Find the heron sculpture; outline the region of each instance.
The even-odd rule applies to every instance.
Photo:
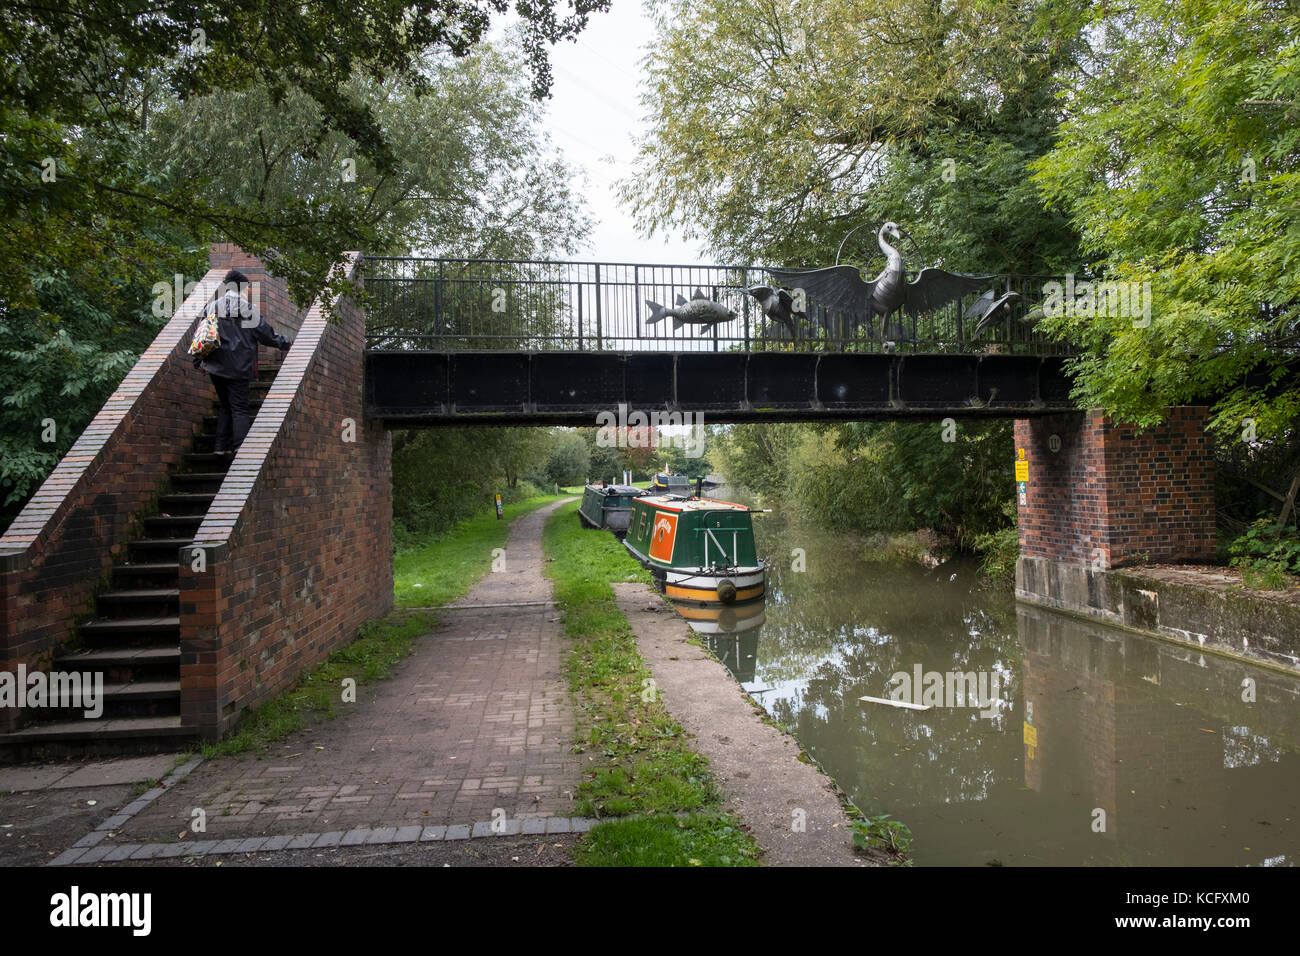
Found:
[[[882,337],[889,331],[904,332],[901,323],[889,323],[887,318],[902,309],[910,318],[933,311],[983,287],[994,276],[955,273],[934,267],[925,267],[912,282],[906,281],[906,270],[903,258],[897,247],[886,240],[886,234],[900,241],[904,235],[896,223],[886,221],[877,232],[877,243],[888,259],[884,270],[872,280],[864,280],[860,271],[851,265],[839,265],[813,270],[769,268],[768,272],[790,288],[802,289],[807,299],[829,308],[855,314],[882,317]]]

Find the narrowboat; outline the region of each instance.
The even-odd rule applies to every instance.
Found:
[[[731,604],[762,599],[765,589],[765,568],[756,553],[750,509],[744,505],[709,498],[668,495],[649,495],[633,500],[632,520],[623,544],[650,572],[666,596],[677,601]]]
[[[668,474],[656,474],[650,486],[650,492],[661,494],[678,494],[689,495],[692,483],[691,479],[686,475]]]
[[[655,475],[650,487],[652,493],[690,495],[694,484],[697,495],[701,487],[710,489],[715,488],[722,482],[719,476],[697,476],[693,478],[684,475],[665,473]]]
[[[584,525],[591,528],[609,530],[621,537],[627,530],[632,512],[631,505],[633,499],[646,494],[645,490],[630,486],[608,486],[591,484],[586,486],[582,503],[579,508],[579,517]]]

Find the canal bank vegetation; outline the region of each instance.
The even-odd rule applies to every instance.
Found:
[[[828,530],[866,536],[872,550],[932,565],[955,551],[981,552],[987,572],[1001,580],[1014,573],[1016,538],[1014,519],[1014,449],[1010,422],[980,423],[857,423],[842,425],[765,424],[732,426],[713,435],[714,456],[726,480],[757,494],[795,520]]]
[[[653,678],[638,652],[634,636],[615,599],[610,581],[648,581],[647,573],[628,555],[614,535],[583,530],[577,517],[577,501],[558,508],[548,521],[544,535],[548,577],[552,578],[567,634],[576,641],[567,666],[577,725],[576,751],[583,756],[585,768],[574,811],[584,816],[626,818],[599,824],[579,842],[578,862],[593,865],[751,865],[761,851],[736,819],[720,812],[720,799],[707,760],[691,748],[683,731],[654,692]]]
[[[408,534],[407,544],[394,555],[394,592],[396,605],[412,607],[435,607],[462,598],[491,568],[494,549],[503,548],[507,542],[511,520],[557,499],[552,495],[536,494],[504,506],[502,519],[497,518],[494,504],[480,500],[474,515],[441,532],[428,532],[422,535]]]
[[[625,470],[631,472],[635,482],[648,482],[658,470],[701,475],[712,469],[707,453],[707,435],[701,455],[687,458],[685,449],[655,428],[621,429],[612,444],[595,428],[471,427],[394,430],[392,464],[395,551],[399,553],[421,547],[465,520],[480,515],[499,493],[507,506],[564,489],[579,492],[588,481],[620,481]]]

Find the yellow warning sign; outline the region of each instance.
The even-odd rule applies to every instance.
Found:
[[[1015,480],[1018,482],[1027,482],[1029,479],[1029,471],[1028,462],[1024,460],[1017,460],[1015,464]]]
[[[1037,746],[1037,729],[1026,721],[1023,726],[1023,735],[1024,743],[1035,749]]]

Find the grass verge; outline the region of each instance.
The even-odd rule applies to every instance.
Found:
[[[643,815],[647,818],[599,824],[579,841],[578,862],[593,865],[745,865],[757,859],[759,849],[736,819],[717,812],[719,797],[706,759],[690,747],[681,728],[654,693],[651,674],[636,649],[635,638],[614,597],[610,581],[648,581],[648,576],[612,534],[581,528],[575,502],[555,510],[543,533],[548,575],[552,578],[567,633],[576,641],[567,666],[577,722],[576,752],[586,755],[586,767],[577,792],[576,814],[597,817]]]
[[[505,506],[503,519],[497,519],[493,510],[462,522],[446,532],[433,536],[423,545],[400,552],[394,556],[394,591],[396,604],[403,607],[438,606],[461,598],[490,570],[493,549],[505,546],[511,520],[556,500],[555,496],[543,495]]]
[[[436,621],[431,614],[396,614],[370,621],[361,627],[355,640],[333,652],[321,665],[301,677],[293,689],[266,702],[234,731],[216,742],[202,745],[202,756],[209,758],[264,750],[273,742],[315,723],[332,718],[343,698],[343,680],[351,678],[361,685],[388,678],[395,664],[411,652],[415,637],[428,631]]]
[[[579,841],[575,849],[575,858],[580,866],[757,866],[757,852],[752,840],[733,818],[713,813],[695,813],[680,819],[670,816],[644,817],[599,824]]]

